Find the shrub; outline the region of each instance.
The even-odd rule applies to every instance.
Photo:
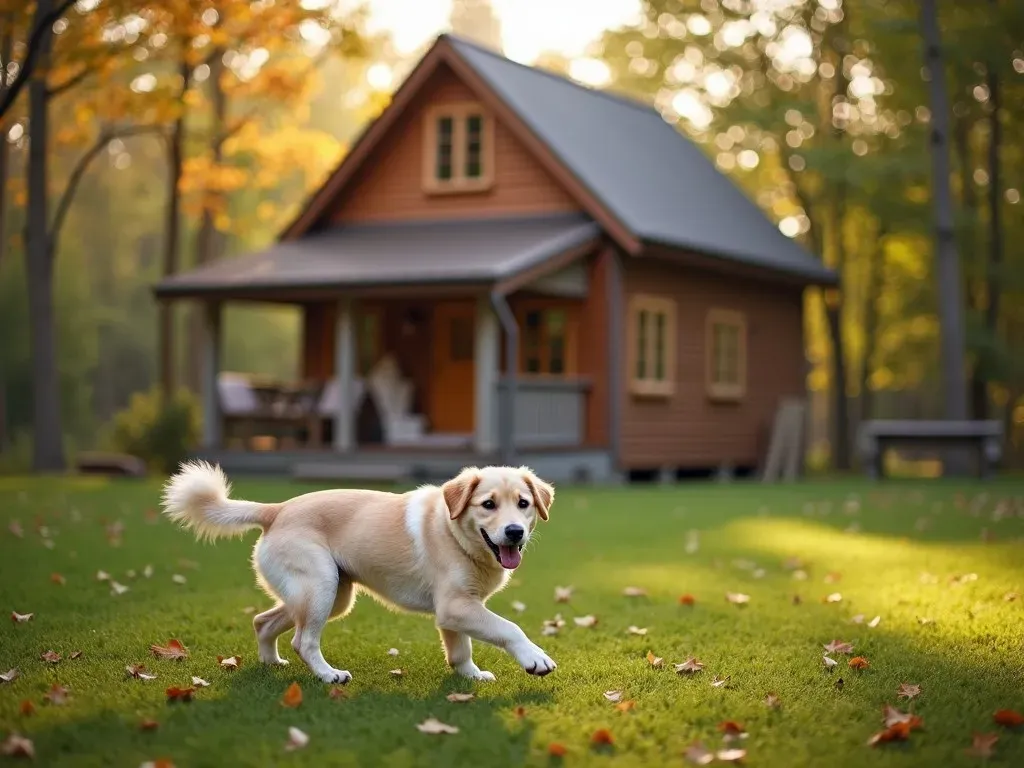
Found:
[[[181,390],[168,400],[158,388],[145,392],[134,393],[127,408],[115,416],[112,422],[109,443],[113,449],[142,459],[152,470],[166,474],[175,470],[181,461],[187,458],[191,449],[198,442],[201,425],[201,411],[196,397],[186,390]]]

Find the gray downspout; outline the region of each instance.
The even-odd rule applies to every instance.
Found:
[[[515,440],[514,435],[516,388],[518,365],[518,326],[505,296],[493,290],[490,295],[490,300],[505,334],[506,350],[506,369],[503,384],[500,388],[499,430],[501,459],[504,464],[512,466],[515,462]]]
[[[623,274],[623,267],[620,255],[615,247],[608,244],[609,272],[606,283],[609,325],[607,331],[609,348],[608,367],[609,413],[609,446],[612,466],[615,473],[621,473],[621,448],[622,416],[624,397],[624,381],[626,376],[625,333],[627,321],[625,309],[625,296]]]

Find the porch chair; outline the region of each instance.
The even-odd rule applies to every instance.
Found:
[[[388,355],[382,358],[371,371],[368,377],[367,390],[374,400],[381,418],[384,440],[386,445],[414,445],[421,444],[425,433],[426,420],[423,415],[412,413],[413,392],[413,383],[402,377],[397,361],[393,356]]]

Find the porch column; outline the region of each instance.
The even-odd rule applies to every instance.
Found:
[[[348,298],[339,299],[336,317],[335,350],[335,374],[338,390],[338,408],[334,417],[333,446],[335,450],[345,452],[353,450],[355,442],[355,416],[353,412],[354,377],[356,356],[352,300]]]
[[[474,448],[478,454],[494,454],[498,449],[497,413],[500,347],[500,333],[498,320],[488,296],[478,298],[476,310],[474,342],[475,395],[474,400]]]
[[[222,437],[222,419],[218,387],[218,377],[220,366],[220,356],[222,309],[220,302],[211,301],[203,303],[201,310],[202,319],[201,356],[202,365],[201,372],[201,399],[203,419],[202,448],[212,449],[221,447]]]

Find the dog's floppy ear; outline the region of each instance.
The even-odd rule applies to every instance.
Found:
[[[474,492],[482,479],[480,472],[476,467],[466,467],[456,477],[446,482],[442,487],[442,492],[452,520],[456,519],[465,511]]]
[[[553,486],[537,477],[528,467],[520,467],[520,470],[526,483],[530,489],[541,520],[549,520],[549,510],[553,502],[555,492]]]

